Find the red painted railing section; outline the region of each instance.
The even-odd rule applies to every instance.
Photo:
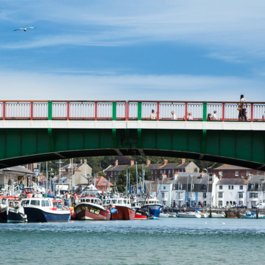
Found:
[[[197,101],[185,102],[187,101],[69,101],[57,100],[52,102],[52,120],[112,120],[114,114],[116,120],[136,120],[140,118],[143,120],[150,120],[152,110],[156,113],[156,120],[162,121],[165,120],[188,120],[188,113],[192,115],[194,121],[202,121],[206,114],[216,111],[217,117],[217,121],[238,121],[238,112],[237,108],[238,102],[209,102],[205,103]],[[48,120],[48,101],[30,101],[0,101],[0,120]],[[247,102],[247,121],[265,121],[265,102]]]

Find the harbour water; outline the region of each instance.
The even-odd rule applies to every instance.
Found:
[[[42,264],[49,265],[62,264],[66,265],[79,264],[162,264],[227,264],[249,264],[253,265],[265,263],[265,219],[206,219],[164,218],[158,220],[134,221],[119,221],[52,223],[0,224],[0,264],[24,264],[31,265]]]

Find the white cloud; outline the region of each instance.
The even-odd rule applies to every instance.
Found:
[[[1,99],[73,99],[95,99],[99,100],[102,99],[151,100],[217,100],[232,100],[237,100],[240,94],[245,94],[248,100],[257,101],[265,101],[263,82],[246,78],[228,77],[191,76],[173,75],[90,75],[60,75],[23,73],[19,72],[15,73],[2,72],[0,76],[2,89],[1,94]]]
[[[150,41],[167,41],[180,42],[219,47],[225,46],[236,50],[241,49],[255,55],[263,49],[265,42],[264,26],[265,22],[265,4],[264,0],[248,1],[244,0],[224,1],[201,0],[177,1],[159,1],[151,0],[127,2],[128,1],[99,1],[93,2],[75,1],[75,4],[71,1],[57,2],[45,0],[32,5],[30,0],[23,5],[16,5],[17,1],[12,1],[12,7],[15,11],[10,12],[9,20],[25,22],[34,21],[40,24],[40,28],[47,23],[55,35],[42,36],[39,28],[38,40],[34,39],[19,44],[10,42],[8,46],[14,48],[26,48],[49,46],[62,44],[81,45],[125,45]],[[53,27],[57,28],[57,34]],[[96,30],[90,30],[96,26]]]

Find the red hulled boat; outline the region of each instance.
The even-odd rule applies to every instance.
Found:
[[[77,220],[110,220],[110,210],[104,207],[103,208],[102,202],[98,197],[89,195],[87,196],[81,196],[78,204],[75,206],[74,211],[74,219]]]
[[[110,208],[111,214],[111,220],[134,220],[135,216],[135,211],[131,206],[130,199],[128,198],[122,197],[115,195],[117,196],[105,198],[103,201],[103,205]]]

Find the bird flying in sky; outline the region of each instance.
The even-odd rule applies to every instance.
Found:
[[[21,27],[13,30],[16,31],[22,31],[26,32],[26,31],[34,29],[34,26],[31,26],[27,27]]]

